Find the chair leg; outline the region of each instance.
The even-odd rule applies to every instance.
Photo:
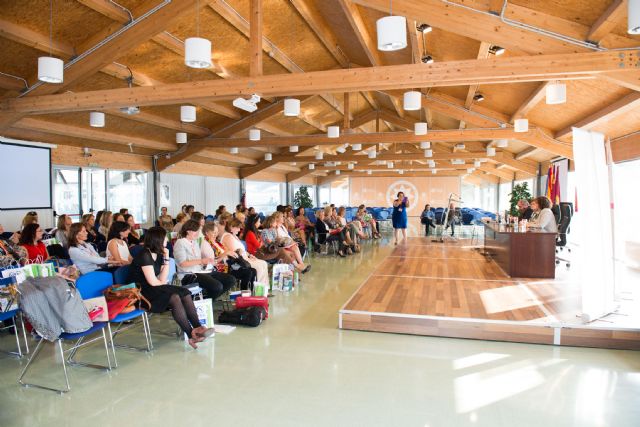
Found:
[[[112,368],[109,352],[108,344],[107,339],[105,328],[103,328],[102,331],[103,339],[105,350],[107,361],[108,370],[109,372]]]
[[[65,361],[64,352],[62,344],[62,340],[58,339],[57,341],[60,354],[62,362],[66,385],[66,390],[60,392],[66,392],[70,391],[70,387],[67,369]]]
[[[21,358],[23,356],[21,347],[20,343],[19,334],[16,321],[18,319],[14,318],[13,324],[14,334],[15,334],[18,351],[17,355]]]
[[[150,326],[148,316],[146,312],[143,315],[143,326],[145,329],[145,336],[147,343],[147,350],[149,351],[153,350],[153,344],[151,336]]]
[[[33,353],[29,359],[26,365],[23,369],[18,379],[19,384],[25,387],[34,387],[57,392],[60,393],[65,393],[71,390],[64,356],[64,349],[63,351],[61,340],[57,339],[57,346],[60,352],[65,377],[66,389],[58,389],[50,387],[40,385],[32,383],[27,383],[23,381],[24,377],[28,371],[33,361],[36,359],[43,347],[43,343],[47,340],[41,338],[38,343]]]
[[[112,352],[114,359],[114,367],[116,368],[118,367],[114,341],[114,336],[111,329],[110,322],[107,324],[108,334],[109,332],[110,341]]]
[[[23,339],[25,343],[26,350],[26,354],[29,354],[29,348],[24,321],[24,318],[21,312],[19,315],[20,319],[23,337]]]

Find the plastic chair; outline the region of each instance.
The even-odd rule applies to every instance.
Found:
[[[138,325],[134,324],[122,328],[124,322],[141,318],[146,342],[146,348],[136,347],[118,344],[119,348],[131,349],[141,351],[151,351],[153,346],[147,312],[139,308],[128,313],[119,314],[107,323],[107,327],[111,338],[111,345],[114,358],[114,364],[117,368],[117,361],[115,351],[116,345],[114,341],[117,334]],[[117,269],[113,274],[106,272],[102,272],[98,271],[83,275],[76,281],[76,286],[82,298],[87,299],[103,296],[104,291],[113,284],[114,276],[127,278],[129,266],[124,266]],[[119,324],[114,333],[111,328],[111,323]],[[124,284],[126,280],[125,281],[118,284]]]
[[[23,355],[17,326],[17,322],[19,319],[22,330],[22,334],[26,348],[26,352],[28,355],[29,350],[24,323],[22,312],[19,308],[15,309],[9,310],[14,304],[14,299],[10,297],[4,311],[0,310],[0,322],[5,322],[12,319],[12,324],[8,326],[0,327],[0,330],[10,329],[13,328],[17,346],[17,352],[8,351],[3,353],[17,356],[21,358]],[[0,289],[7,286],[15,283],[15,277],[6,278],[0,279]]]

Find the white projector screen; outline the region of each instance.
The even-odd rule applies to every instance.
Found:
[[[0,157],[2,164],[2,175],[4,179],[0,189],[0,209],[4,210],[13,209],[49,209],[52,205],[51,166],[51,155],[50,148],[3,143],[0,146]]]

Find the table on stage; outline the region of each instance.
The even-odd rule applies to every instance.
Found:
[[[512,277],[529,278],[555,278],[555,249],[556,233],[530,229],[525,232],[519,232],[512,227],[503,224],[489,223],[485,225],[485,235],[484,244],[485,254],[491,257],[503,270],[506,274]]]

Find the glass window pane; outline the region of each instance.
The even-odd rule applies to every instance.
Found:
[[[332,203],[338,206],[349,206],[349,179],[346,177],[341,179],[336,180],[331,183],[330,203]]]
[[[82,173],[82,207],[84,213],[101,211],[105,209],[106,200],[105,195],[105,170],[99,169],[84,169]]]
[[[80,212],[79,197],[78,168],[62,168],[54,167],[54,209],[58,215],[65,214],[78,215]]]
[[[134,217],[135,221],[140,224],[147,222],[148,211],[147,190],[147,173],[143,172],[123,171],[108,171],[109,180],[108,197],[108,209],[114,212],[122,208],[127,208]]]
[[[246,207],[253,207],[257,212],[261,212],[267,214],[275,211],[277,206],[282,203],[281,200],[281,187],[280,183],[274,182],[250,181],[246,181]]]

